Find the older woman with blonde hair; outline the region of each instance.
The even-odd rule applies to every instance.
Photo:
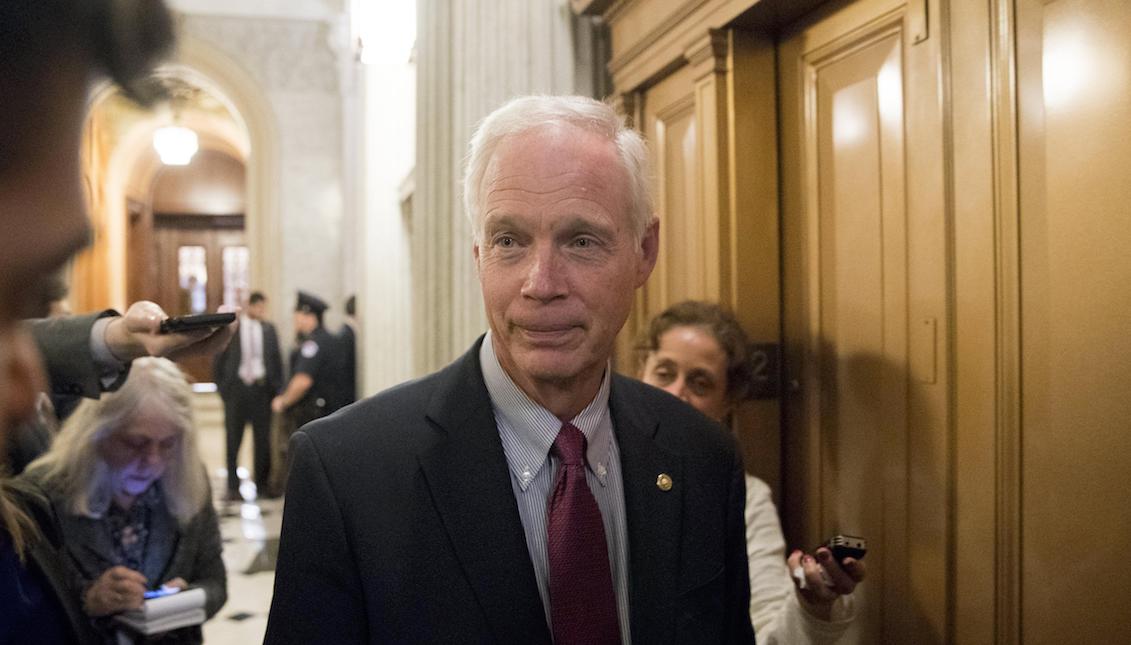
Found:
[[[211,502],[206,471],[199,457],[191,409],[191,390],[182,373],[171,361],[161,358],[145,358],[134,361],[128,381],[119,391],[96,400],[84,401],[63,427],[48,452],[30,465],[22,479],[40,489],[50,504],[66,546],[66,563],[74,590],[98,632],[110,643],[116,639],[114,623],[106,618],[120,612],[141,607],[146,591],[164,586],[177,588],[200,587],[206,591],[206,615],[210,617],[226,602],[226,575],[222,560],[218,520]],[[161,642],[201,642],[199,626],[168,633]]]

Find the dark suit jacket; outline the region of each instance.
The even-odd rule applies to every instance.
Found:
[[[215,357],[213,363],[213,378],[222,397],[226,399],[230,396],[239,380],[239,369],[242,356],[241,339],[238,334],[219,355]],[[272,393],[278,393],[283,388],[283,368],[279,343],[276,330],[272,323],[261,321],[263,333],[263,351],[266,382]]]
[[[481,338],[465,356],[435,375],[396,387],[306,426],[292,441],[294,459],[288,484],[275,587],[265,643],[547,643],[551,641],[492,408],[477,359]],[[628,532],[632,637],[636,643],[753,643],[748,614],[748,585],[743,523],[744,479],[732,436],[685,404],[655,388],[616,375],[609,400],[622,461]],[[675,486],[665,493],[655,485],[660,472],[670,474]]]
[[[98,399],[102,392],[115,390],[125,381],[128,374],[128,366],[108,388],[102,382],[101,375],[92,355],[90,340],[91,328],[99,318],[119,315],[116,311],[106,310],[98,313],[61,318],[28,320],[27,324],[43,357],[48,374],[53,402],[61,419],[66,417],[77,403],[79,397]]]
[[[340,362],[340,399],[339,408],[357,401],[356,335],[353,327],[349,323],[344,323],[338,333],[336,339],[339,345],[338,350],[338,358]]]
[[[102,381],[102,376],[92,354],[90,338],[93,325],[100,318],[118,315],[113,309],[97,313],[63,318],[29,320],[25,322],[43,358],[48,374],[50,389],[48,393],[53,410],[40,406],[38,418],[15,427],[9,434],[6,444],[0,447],[0,463],[6,463],[12,475],[19,474],[28,464],[47,450],[55,433],[54,429],[74,410],[83,398],[99,398],[102,392],[116,390],[125,380],[129,370],[128,364],[107,387]]]

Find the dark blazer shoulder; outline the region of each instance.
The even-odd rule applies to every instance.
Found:
[[[320,454],[329,459],[347,458],[351,455],[364,454],[367,458],[388,457],[404,454],[418,454],[432,444],[443,425],[454,427],[478,408],[490,407],[490,401],[478,362],[478,353],[482,337],[467,353],[441,370],[426,376],[400,384],[345,407],[328,416],[305,425],[302,430]]]
[[[614,374],[610,402],[615,417],[630,415],[640,424],[658,427],[656,438],[668,448],[681,453],[715,453],[733,457],[736,444],[733,434],[725,427],[701,413],[692,406],[665,391],[633,378]]]

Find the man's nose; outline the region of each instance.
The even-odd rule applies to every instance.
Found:
[[[535,246],[532,253],[526,279],[523,285],[522,296],[542,301],[549,301],[566,294],[565,277],[561,270],[561,263],[556,250],[551,244]]]

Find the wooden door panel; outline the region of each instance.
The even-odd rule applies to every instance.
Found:
[[[657,212],[661,220],[660,252],[656,268],[645,288],[645,312],[649,318],[674,303],[687,299],[709,299],[718,295],[707,293],[707,276],[710,272],[708,252],[704,223],[711,214],[702,213],[700,201],[703,188],[699,179],[700,167],[694,76],[688,66],[670,75],[644,95],[644,132],[649,141],[653,170]]]
[[[185,315],[189,313],[185,294],[179,283],[179,249],[184,246],[199,246],[204,248],[207,275],[205,311],[215,311],[223,302],[224,287],[223,248],[229,246],[243,246],[245,237],[242,229],[226,227],[209,227],[192,224],[180,226],[170,223],[171,218],[159,218],[153,233],[155,247],[156,273],[157,282],[153,290],[157,296],[157,302],[171,315]],[[210,358],[204,357],[181,361],[180,365],[194,382],[211,382]]]
[[[944,247],[941,234],[926,243],[911,240],[917,214],[909,211],[909,184],[932,185],[939,166],[922,173],[909,157],[905,133],[915,127],[905,106],[935,92],[929,76],[911,74],[908,64],[910,43],[905,6],[890,2],[864,0],[826,11],[781,42],[779,56],[783,186],[783,315],[786,347],[785,366],[790,392],[786,401],[785,500],[788,538],[794,544],[811,545],[836,532],[861,535],[869,539],[869,580],[855,593],[859,614],[845,641],[851,643],[943,642],[945,637],[946,506],[921,507],[913,502],[944,497],[946,454],[929,449],[937,437],[945,437],[944,419],[917,417],[924,408],[912,374],[913,352],[937,360],[934,334],[920,348],[912,338],[912,294],[925,301],[945,300],[945,295],[913,283],[912,247],[926,259]],[[934,122],[922,140],[928,143],[942,132]]]

